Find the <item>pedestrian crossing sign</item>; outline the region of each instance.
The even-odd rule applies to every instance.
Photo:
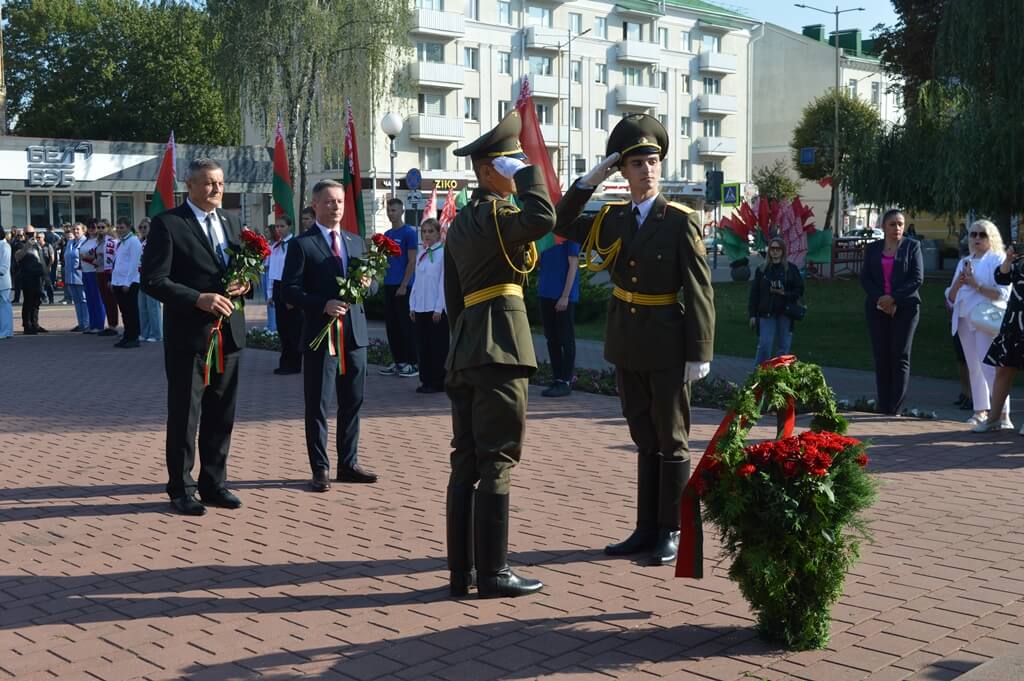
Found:
[[[723,207],[737,207],[740,202],[740,183],[730,183],[722,185],[722,203]]]

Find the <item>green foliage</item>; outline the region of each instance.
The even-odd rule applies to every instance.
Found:
[[[754,172],[752,178],[757,187],[759,196],[778,201],[780,200],[791,201],[799,192],[801,184],[788,175],[789,167],[787,163],[778,158],[772,166],[763,166]]]
[[[206,36],[207,14],[184,2],[139,3],[134,0],[9,0],[6,4],[5,50],[8,97],[8,120],[14,122],[13,130],[17,135],[163,142],[172,128],[179,143],[230,144],[238,141],[238,128],[234,117],[229,117],[209,65],[211,48]]]
[[[793,166],[802,179],[817,181],[829,176],[841,185],[845,180],[845,162],[856,156],[864,145],[876,138],[881,125],[877,111],[868,103],[841,90],[839,101],[839,116],[840,120],[838,144],[840,153],[840,165],[838,170],[834,169],[835,127],[835,104],[834,89],[817,98],[805,107],[800,123],[794,130],[791,145],[793,151],[792,160]],[[802,165],[799,158],[800,148],[813,147],[817,149],[814,165]]]
[[[917,92],[924,83],[933,79],[933,56],[944,11],[949,0],[891,0],[899,20],[895,26],[885,28],[877,37],[877,45],[881,53],[881,60],[884,70],[899,77],[902,82],[905,106],[912,109],[917,99]]]

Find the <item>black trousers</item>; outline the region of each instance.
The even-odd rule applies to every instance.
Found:
[[[278,368],[282,370],[293,371],[301,371],[302,363],[301,335],[303,323],[303,314],[301,309],[297,307],[289,308],[283,299],[281,281],[273,281],[272,296],[274,304],[274,311],[281,347],[281,351]]]
[[[128,287],[114,286],[114,293],[124,324],[123,341],[138,341],[140,333],[140,322],[138,302],[139,298],[139,284],[133,283]]]
[[[23,284],[22,293],[24,299],[22,305],[22,313],[23,331],[29,331],[39,327],[39,311],[42,300],[42,285]]]
[[[690,392],[683,366],[651,371],[637,371],[616,367],[616,379],[623,415],[626,419],[632,439],[641,453],[659,453],[667,460],[689,460],[688,436],[690,428]]]
[[[168,384],[168,409],[166,443],[166,461],[168,472],[167,494],[173,499],[197,491],[203,495],[213,493],[226,485],[226,466],[234,420],[238,382],[239,351],[226,352],[224,356],[224,373],[211,372],[210,386],[203,385],[204,353],[177,350],[170,344],[165,344],[165,367]],[[200,465],[198,486],[191,473],[194,465],[197,430]]]
[[[445,364],[449,349],[450,337],[447,315],[443,312],[439,321],[433,322],[433,312],[417,312],[415,321],[417,348],[417,352],[419,359],[419,374],[422,385],[438,389],[443,389],[446,375]]]
[[[338,369],[339,361],[337,356],[329,356],[326,341],[316,350],[305,350],[304,357],[303,383],[305,410],[305,437],[311,470],[330,470],[330,458],[327,453],[327,414],[333,392],[337,400],[336,423],[336,448],[339,468],[350,468],[358,464],[358,444],[360,425],[359,413],[363,402],[366,373],[366,347],[356,348],[351,329],[346,325],[344,329],[345,358],[345,373],[339,376]]]
[[[542,316],[542,323],[554,379],[570,383],[574,374],[576,349],[574,331],[574,321],[575,303],[570,302],[566,310],[562,312],[555,311],[556,300],[545,298],[540,298],[540,304]]]
[[[897,306],[896,314],[892,317],[874,308],[867,309],[866,314],[874,357],[878,407],[880,412],[886,414],[899,414],[902,410],[909,382],[911,350],[914,336],[919,320],[919,307],[915,305]]]
[[[414,331],[409,308],[409,295],[397,296],[398,285],[385,285],[385,316],[386,332],[391,353],[395,362],[399,364],[416,364],[417,360]]]

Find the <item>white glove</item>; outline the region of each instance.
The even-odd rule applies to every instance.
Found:
[[[588,188],[596,188],[615,171],[620,155],[618,152],[614,152],[594,167],[585,175],[580,179],[580,183]]]
[[[495,158],[492,162],[492,165],[497,172],[504,177],[510,179],[520,170],[528,165],[520,160],[515,158],[504,156]]]
[[[685,367],[685,382],[693,382],[702,379],[708,375],[710,371],[710,362],[686,362]]]

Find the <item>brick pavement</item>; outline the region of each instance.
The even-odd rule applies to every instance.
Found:
[[[706,528],[707,579],[674,580],[671,568],[648,568],[603,556],[597,547],[626,535],[632,525],[631,447],[615,399],[583,394],[548,402],[532,391],[526,457],[515,478],[511,548],[515,564],[547,585],[538,597],[488,601],[446,599],[443,510],[449,422],[445,397],[416,395],[410,380],[369,376],[361,461],[383,475],[378,486],[336,485],[327,495],[308,494],[302,441],[300,377],[273,377],[274,353],[246,350],[229,478],[246,507],[191,519],[171,514],[163,493],[163,382],[160,346],[116,351],[107,339],[58,332],[73,325],[67,308],[44,308],[42,318],[53,334],[0,341],[4,371],[0,452],[0,678],[209,678],[428,679],[645,678],[744,680],[949,679],[1024,642],[1024,532],[1019,527],[1023,460],[1018,436],[969,437],[960,424],[854,416],[852,434],[874,440],[872,468],[883,482],[879,504],[870,512],[877,543],[866,547],[834,612],[832,645],[825,651],[789,654],[758,641],[750,611],[729,579],[713,530]],[[704,446],[721,414],[697,409],[693,434],[695,448]]]

